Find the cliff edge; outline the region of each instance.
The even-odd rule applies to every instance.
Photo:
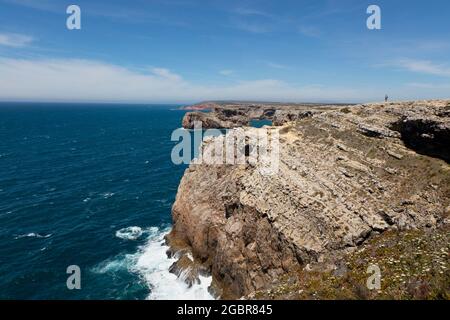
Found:
[[[173,208],[173,229],[167,239],[172,248],[172,254],[177,252],[184,263],[191,264],[213,276],[213,291],[218,297],[227,298],[249,297],[262,290],[269,289],[287,275],[319,265],[325,271],[338,270],[341,261],[375,239],[394,232],[401,234],[412,230],[431,231],[448,227],[450,211],[450,101],[439,100],[348,106],[304,106],[291,109],[274,106],[256,109],[242,117],[235,107],[220,109],[220,121],[209,126],[232,128],[248,125],[248,118],[270,118],[280,133],[280,159],[278,175],[263,176],[255,165],[205,165],[191,164],[182,178]],[[208,148],[214,138],[204,142],[204,148]],[[192,122],[185,119],[186,128]],[[448,255],[445,260],[447,273]],[[251,130],[269,130],[265,128]]]

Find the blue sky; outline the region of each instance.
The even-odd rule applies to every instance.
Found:
[[[412,1],[402,0],[294,0],[290,1],[208,0],[98,0],[94,1],[76,0],[71,2],[59,0],[0,0],[0,100],[186,103],[204,100],[254,100],[330,102],[362,102],[383,100],[385,92],[396,100],[450,98],[450,2],[446,0]],[[367,30],[367,7],[372,4],[380,5],[382,15],[382,30]],[[82,30],[66,29],[66,9],[71,3],[80,6]]]

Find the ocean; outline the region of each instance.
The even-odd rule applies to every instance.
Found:
[[[186,284],[167,270],[175,260],[167,258],[164,237],[171,227],[171,207],[174,201],[178,185],[186,166],[172,164],[171,151],[176,142],[171,141],[171,132],[180,127],[184,111],[175,110],[178,106],[137,105],[0,103],[0,299],[211,299],[207,289],[211,279],[203,278],[201,284],[188,288]],[[66,272],[69,265],[78,265],[81,271],[81,290],[68,290],[66,283],[69,276]]]

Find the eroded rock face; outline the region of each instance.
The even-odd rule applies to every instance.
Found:
[[[434,141],[435,152],[449,146],[441,144],[449,139],[448,101],[418,102],[364,105],[326,109],[311,107],[311,113],[306,117],[299,117],[280,126],[280,167],[277,176],[263,176],[255,165],[190,165],[182,178],[173,209],[173,228],[168,242],[182,243],[191,249],[195,259],[210,271],[221,296],[225,298],[236,298],[261,289],[290,270],[346,252],[362,244],[369,238],[390,229],[434,228],[448,219],[450,187],[450,166],[445,160],[420,153],[410,146],[409,137],[417,135]],[[427,126],[413,124],[411,119],[419,119]]]
[[[244,125],[240,123],[236,123],[226,120],[222,120],[218,118],[215,114],[206,113],[202,112],[189,112],[184,116],[182,124],[183,128],[188,129],[194,129],[196,122],[200,122],[202,124],[202,128],[206,129],[215,128],[232,128]]]
[[[201,265],[199,265],[191,258],[189,254],[182,254],[180,258],[174,263],[173,263],[169,269],[169,271],[177,276],[188,284],[189,287],[191,287],[195,284],[199,284],[200,280],[199,276],[206,271],[204,269]]]
[[[208,106],[211,106],[210,112],[187,112],[182,123],[184,129],[193,129],[196,121],[201,121],[203,129],[227,129],[245,126],[249,126],[252,120],[268,120],[273,122],[278,126],[288,122],[311,116],[315,113],[325,109],[329,110],[337,108],[337,106],[316,106],[316,110],[311,110],[311,105],[283,105],[279,104],[275,105],[267,104],[236,104],[220,105],[216,103],[208,103]],[[187,110],[191,107],[196,111],[197,105],[183,109]]]
[[[431,116],[427,117],[413,116],[405,116],[391,126],[400,133],[403,140],[407,146],[421,153],[441,158],[450,163],[450,122],[448,121],[449,115],[445,113],[447,116]]]
[[[273,121],[273,125],[277,126],[281,126],[289,122],[295,121],[310,117],[317,113],[321,112],[317,110],[277,110],[274,115]]]

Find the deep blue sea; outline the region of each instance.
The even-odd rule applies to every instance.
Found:
[[[184,283],[168,272],[168,268],[173,261],[167,258],[163,238],[171,223],[171,209],[179,182],[186,167],[173,165],[170,152],[176,143],[171,141],[171,132],[180,126],[184,112],[173,110],[178,106],[103,105],[0,103],[0,299],[151,299],[210,298],[205,289],[208,279],[203,279],[202,285],[188,289]],[[69,290],[66,285],[67,276],[66,270],[72,264],[81,268],[81,290]]]

